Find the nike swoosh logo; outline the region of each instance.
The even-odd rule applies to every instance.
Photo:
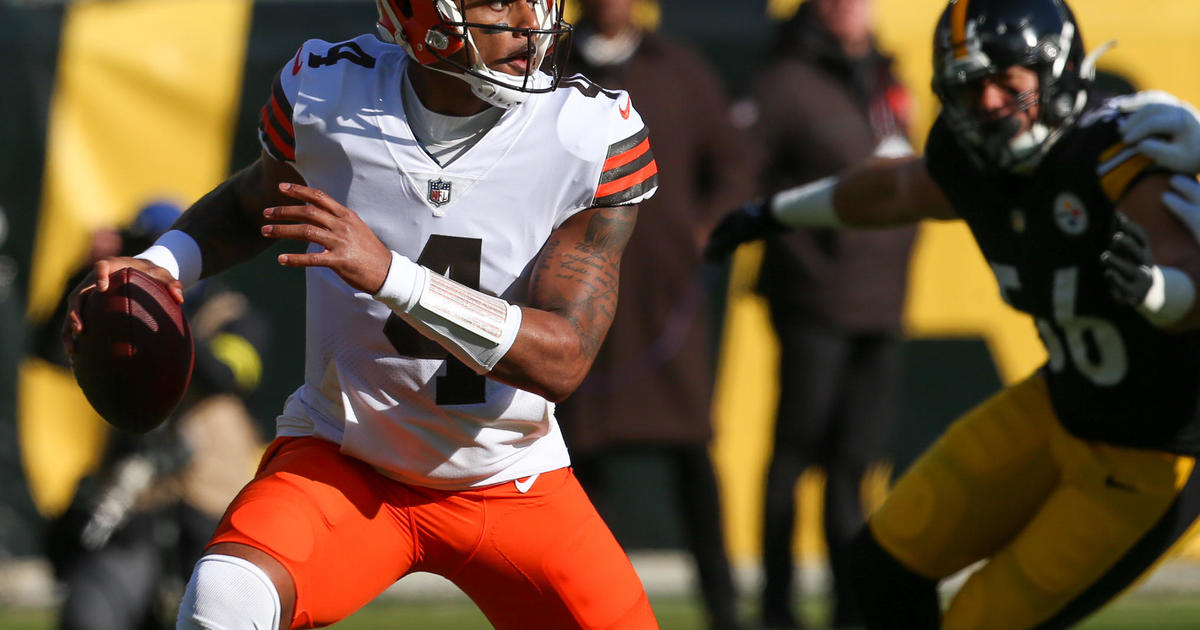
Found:
[[[1112,475],[1108,475],[1105,480],[1106,487],[1132,492],[1137,492],[1137,488],[1127,484],[1117,481]]]
[[[514,485],[519,492],[523,494],[529,491],[538,477],[540,473],[529,476],[524,479],[514,480]]]
[[[628,119],[630,114],[631,108],[631,98],[627,96],[626,102],[623,106],[619,106],[619,112],[623,119]]]

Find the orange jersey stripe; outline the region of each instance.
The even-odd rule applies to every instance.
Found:
[[[293,124],[288,115],[285,115],[278,103],[278,100],[273,94],[270,100],[270,105],[275,116],[289,136],[294,137],[294,129]]]
[[[645,154],[650,149],[649,139],[647,138],[634,147],[624,152],[609,158],[604,162],[603,171],[605,172],[631,162]]]
[[[656,161],[652,161],[644,167],[630,174],[597,187],[596,198],[605,197],[630,188],[643,182],[658,173]]]
[[[279,153],[286,157],[289,160],[295,160],[294,148],[289,146],[278,134],[278,133],[272,126],[268,118],[267,108],[263,107],[261,114],[262,122],[261,120],[262,127],[268,138]]]

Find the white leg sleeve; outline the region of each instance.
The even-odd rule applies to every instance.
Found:
[[[262,569],[247,560],[232,556],[216,554],[202,557],[197,563],[189,581],[178,614],[176,630],[278,630],[280,615],[280,600],[274,584]]]

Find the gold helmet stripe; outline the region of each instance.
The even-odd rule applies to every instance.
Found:
[[[966,25],[967,11],[970,0],[958,0],[955,5],[951,17],[951,44],[953,48],[955,58],[960,59],[964,57],[968,54],[966,33]]]

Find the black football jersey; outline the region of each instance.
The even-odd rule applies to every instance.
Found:
[[[1150,160],[1122,142],[1116,125],[1121,115],[1112,100],[1088,111],[1075,126],[1062,136],[1031,175],[1021,176],[980,168],[959,144],[940,118],[931,130],[926,149],[927,168],[956,211],[966,221],[996,277],[1006,303],[1032,316],[1049,357],[1042,368],[1056,413],[1066,429],[1078,437],[1126,446],[1161,449],[1184,454],[1200,454],[1200,332],[1172,333],[1156,328],[1131,307],[1113,300],[1103,277],[1099,257],[1109,239],[1116,202],[1142,177],[1158,169]]]

